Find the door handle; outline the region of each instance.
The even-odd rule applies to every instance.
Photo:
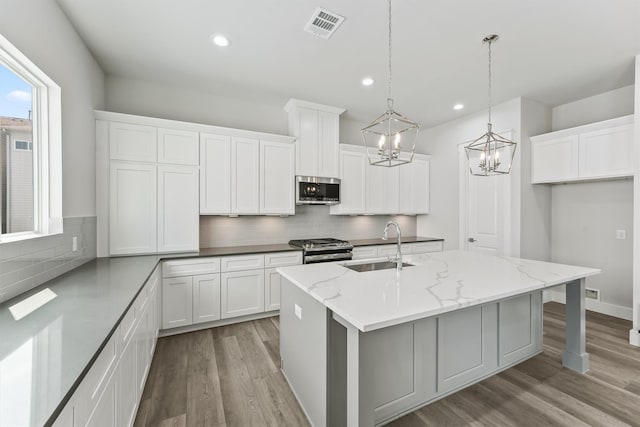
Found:
[[[469,239],[468,237],[468,242],[472,243],[476,242],[476,239],[471,237]]]

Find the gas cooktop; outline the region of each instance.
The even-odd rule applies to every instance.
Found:
[[[314,239],[298,239],[289,241],[289,244],[293,246],[300,247],[308,251],[311,250],[341,249],[352,249],[353,246],[347,241],[331,238],[316,238]]]

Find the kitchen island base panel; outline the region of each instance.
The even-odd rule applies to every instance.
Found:
[[[566,348],[562,358],[563,362],[563,366],[578,372],[583,373],[587,372],[589,368],[589,357],[586,352],[585,307],[586,302],[585,297],[585,278],[566,283]]]

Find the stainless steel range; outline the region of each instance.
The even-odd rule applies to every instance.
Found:
[[[346,241],[330,238],[322,238],[318,239],[312,239],[290,240],[289,244],[303,249],[303,263],[306,264],[344,260],[348,260],[352,259],[352,253],[353,245]]]

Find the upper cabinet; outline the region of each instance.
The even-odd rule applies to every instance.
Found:
[[[289,115],[289,134],[296,137],[296,175],[338,178],[339,174],[339,116],[346,110],[339,108],[332,107],[294,99],[290,99],[285,108]]]
[[[532,183],[555,183],[601,179],[607,179],[633,176],[633,116],[626,116],[610,120],[536,136],[531,138],[532,160]]]
[[[188,165],[197,166],[199,163],[198,149],[199,145],[199,136],[198,132],[163,128],[158,128],[157,132],[158,152],[158,162],[162,163],[180,165]]]
[[[157,130],[155,127],[142,125],[116,122],[110,122],[108,128],[109,151],[111,159],[118,160],[126,160],[148,162],[157,162]]]
[[[229,215],[231,212],[231,136],[202,133],[200,135],[200,214],[207,215]]]
[[[295,148],[294,144],[264,140],[260,140],[260,192],[260,214],[268,214],[291,215],[295,214],[295,185],[293,180],[295,164]]]
[[[341,204],[330,206],[330,214],[335,215],[351,215],[394,214],[416,215],[429,213],[429,183],[430,157],[426,155],[415,154],[412,163],[392,167],[370,166],[364,147],[360,146],[341,144],[339,153],[340,165],[341,193]]]

